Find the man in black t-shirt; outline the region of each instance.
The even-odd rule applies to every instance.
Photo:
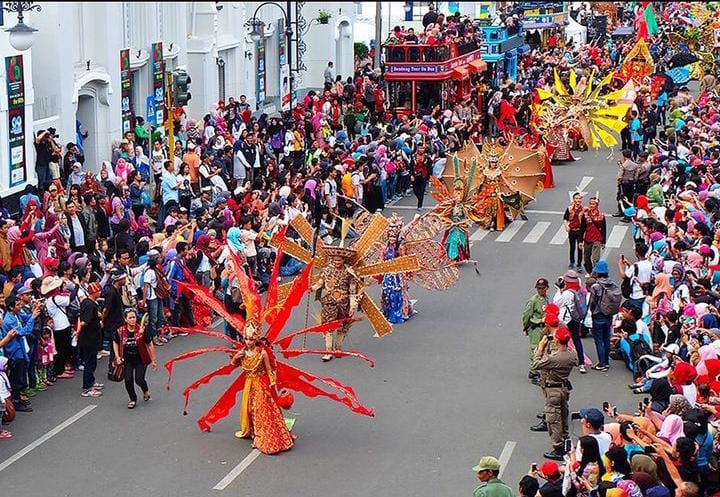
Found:
[[[84,366],[82,392],[82,397],[98,397],[102,395],[103,384],[95,382],[95,372],[97,364],[97,354],[102,345],[102,330],[100,318],[100,309],[97,301],[101,293],[100,283],[94,282],[88,286],[88,296],[82,302],[80,306],[79,322],[77,337],[80,356]]]
[[[103,329],[103,349],[109,351],[108,373],[109,377],[114,358],[113,353],[112,341],[116,330],[124,323],[123,312],[123,306],[121,294],[121,288],[126,284],[126,273],[120,270],[114,270],[111,275],[111,284],[106,286],[104,290],[104,305],[102,317]]]

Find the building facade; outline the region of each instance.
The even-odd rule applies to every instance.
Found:
[[[284,35],[286,2],[278,2],[284,9],[268,4],[256,11],[263,24],[261,40],[253,41],[249,22],[261,2],[42,2],[42,11],[26,13],[26,23],[38,30],[33,46],[21,54],[24,65],[25,175],[22,181],[12,181],[10,167],[3,167],[0,173],[0,194],[4,197],[22,189],[27,182],[36,183],[33,132],[54,127],[62,144],[82,142],[88,171],[98,171],[102,160],[109,159],[113,140],[119,140],[128,127],[130,114],[151,121],[161,116],[162,90],[157,91],[163,74],[185,68],[192,80],[190,87],[192,98],[186,108],[188,116],[199,120],[221,100],[245,94],[256,114],[280,111],[283,92],[289,97],[289,56],[295,69],[300,55],[304,69],[294,75],[295,92],[298,97],[323,86],[323,72],[329,60],[335,64],[336,72],[345,78],[352,75],[354,2],[290,2],[294,34],[291,47]],[[0,147],[9,162],[8,85],[3,83],[0,93]],[[0,32],[0,50],[4,60],[16,54],[9,45],[7,32]],[[16,23],[15,15],[5,14],[5,28]],[[326,23],[319,20],[321,10],[330,15]],[[301,31],[302,50],[297,49],[297,31]],[[121,59],[128,62],[121,76]],[[88,136],[80,139],[78,129]],[[9,79],[2,65],[4,81]]]

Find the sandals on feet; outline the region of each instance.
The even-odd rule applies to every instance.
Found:
[[[134,409],[136,407],[136,403],[135,401],[131,401],[127,404],[127,408],[130,409]]]
[[[148,392],[143,393],[143,398],[145,402],[152,400],[151,397],[149,390]]]

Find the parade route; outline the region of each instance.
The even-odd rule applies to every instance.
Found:
[[[252,449],[249,441],[233,438],[238,425],[237,408],[209,433],[201,433],[194,421],[212,404],[229,380],[219,379],[192,395],[188,416],[182,416],[182,390],[186,384],[220,364],[222,356],[209,356],[177,365],[171,391],[163,389],[167,376],[163,370],[148,373],[153,399],[132,411],[125,409],[126,396],[121,384],[106,384],[105,395],[92,404],[98,407],[28,451],[39,433],[47,433],[88,406],[75,382],[61,383],[35,401],[36,413],[31,416],[20,413],[13,439],[3,441],[2,454],[7,458],[22,451],[22,464],[3,463],[0,482],[9,494],[39,495],[51,485],[59,495],[85,495],[90,487],[103,489],[105,497],[125,496],[139,490],[160,497],[193,497],[206,495],[259,496],[284,495],[393,496],[410,492],[417,496],[460,495],[475,484],[472,468],[479,454],[489,453],[509,460],[503,478],[516,483],[532,462],[539,462],[548,446],[547,434],[527,431],[542,407],[540,390],[526,381],[527,342],[520,329],[520,313],[538,275],[553,280],[567,268],[567,244],[559,244],[560,218],[543,212],[562,212],[568,201],[568,191],[592,176],[592,187],[601,191],[602,207],[607,214],[614,212],[614,170],[593,151],[579,161],[554,167],[557,187],[543,193],[528,214],[528,221],[503,243],[499,239],[505,232],[471,231],[472,255],[478,262],[480,277],[469,266],[462,267],[460,283],[447,292],[433,293],[410,287],[419,314],[383,339],[373,338],[367,323],[358,323],[350,334],[348,348],[367,353],[379,366],[374,369],[348,358],[322,363],[317,357],[303,358],[297,362],[308,371],[351,383],[363,402],[376,410],[375,418],[360,417],[333,403],[306,399],[298,394],[289,415],[295,418],[296,447],[278,456],[265,456]],[[608,373],[572,374],[571,411],[609,399],[626,411],[633,407],[631,394],[618,394],[617,384],[627,383],[627,371],[616,361]],[[158,349],[159,363],[181,352],[213,344],[211,339],[189,336]],[[405,198],[384,212],[397,211],[408,220],[414,216],[414,198]],[[611,256],[632,250],[629,235],[614,238]],[[304,326],[304,301],[289,321],[288,331]],[[594,358],[592,339],[584,340],[589,355]],[[309,337],[307,345],[320,346],[318,337]],[[319,308],[311,305],[309,319],[314,320]],[[99,373],[106,369],[105,359],[98,366]],[[38,474],[37,467],[55,468]],[[611,226],[617,226],[615,218],[607,218]],[[580,428],[573,422],[575,436]]]

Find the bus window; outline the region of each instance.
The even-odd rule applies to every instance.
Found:
[[[390,107],[393,109],[403,108],[404,109],[412,109],[412,81],[388,81],[388,90]]]
[[[416,105],[417,107],[416,112],[430,113],[433,108],[441,103],[441,82],[437,81],[416,81]]]

